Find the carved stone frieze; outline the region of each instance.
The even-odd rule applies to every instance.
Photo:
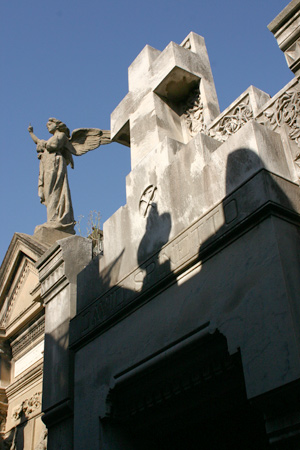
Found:
[[[219,121],[215,126],[210,129],[208,134],[212,137],[222,142],[227,141],[228,137],[234,134],[244,125],[248,122],[253,119],[253,111],[250,102],[249,95],[238,104],[233,109]]]
[[[45,327],[44,318],[44,316],[43,316],[27,330],[26,331],[26,332],[21,334],[18,338],[11,342],[11,344],[12,354],[14,358],[18,355],[27,347],[36,340],[39,336],[43,335]]]
[[[17,421],[23,417],[27,419],[31,417],[41,406],[41,402],[42,394],[41,392],[38,392],[28,399],[25,399],[19,406],[14,409],[13,414],[12,416],[15,421]]]

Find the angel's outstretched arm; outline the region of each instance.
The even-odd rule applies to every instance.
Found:
[[[35,144],[39,144],[37,143],[41,140],[38,138],[37,137],[33,132],[33,127],[30,125],[29,124],[28,130],[31,137]]]

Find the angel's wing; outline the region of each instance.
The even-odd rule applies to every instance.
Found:
[[[81,128],[73,131],[70,140],[71,146],[70,150],[74,155],[79,156],[91,150],[95,149],[101,145],[107,144],[111,142],[110,137],[110,130],[102,130],[94,128]]]

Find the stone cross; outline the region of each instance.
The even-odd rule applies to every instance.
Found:
[[[180,46],[172,42],[162,52],[147,45],[133,62],[128,70],[129,86],[129,92],[113,112],[111,116],[111,134],[112,140],[131,147],[131,163],[132,169],[167,136],[180,142],[187,143],[196,132],[204,131],[206,127],[220,112],[204,38],[192,32],[187,37]]]

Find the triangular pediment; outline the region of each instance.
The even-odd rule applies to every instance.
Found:
[[[48,246],[44,245],[29,235],[19,233],[15,233],[4,259],[0,269],[0,329],[5,336],[10,335],[22,327],[24,321],[27,321],[36,309],[40,307],[38,302],[39,298],[39,284],[38,273],[35,267],[35,263],[46,250]]]

